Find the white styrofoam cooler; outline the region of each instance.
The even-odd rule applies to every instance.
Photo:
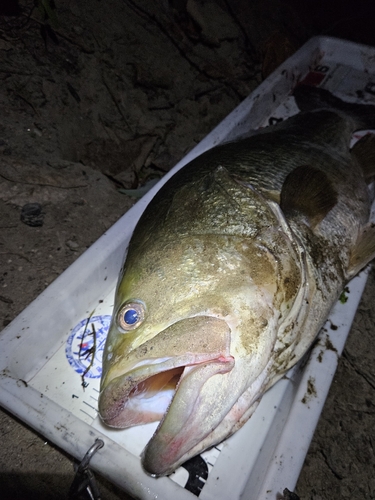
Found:
[[[295,113],[297,109],[289,94],[297,82],[305,78],[312,84],[319,84],[347,100],[375,103],[375,49],[335,39],[318,37],[312,39],[270,76],[133,207],[14,320],[0,335],[0,404],[77,459],[81,459],[99,436],[106,445],[93,456],[91,466],[136,498],[170,500],[199,498],[203,500],[218,499],[275,499],[285,488],[294,489],[325,400],[368,275],[364,272],[349,283],[348,300],[335,306],[312,351],[265,395],[255,413],[243,428],[219,446],[205,453],[197,463],[202,466],[198,474],[189,474],[183,467],[170,477],[154,479],[144,473],[140,464],[139,453],[152,434],[156,423],[122,431],[106,429],[99,421],[96,410],[100,372],[100,361],[108,319],[112,311],[114,290],[125,250],[135,225],[144,209],[161,185],[180,168],[199,154],[222,142],[242,136],[250,130]],[[94,367],[86,376],[87,387],[82,389],[78,351],[83,345],[82,335],[88,319],[97,326],[97,352]]]

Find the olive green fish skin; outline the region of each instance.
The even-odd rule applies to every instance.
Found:
[[[171,405],[160,412],[161,423],[143,454],[143,465],[146,471],[156,476],[168,474],[184,461],[235,432],[251,416],[263,393],[303,356],[312,343],[347,281],[373,258],[375,251],[375,231],[368,225],[371,201],[362,166],[348,148],[352,133],[361,126],[361,108],[356,107],[352,115],[347,104],[341,109],[325,109],[300,114],[239,142],[225,144],[206,152],[179,171],[161,188],[143,214],[134,232],[117,286],[114,313],[104,353],[99,413],[105,423],[118,427],[126,427],[159,418],[146,408],[142,417],[143,402],[132,397],[155,375],[167,369],[180,377]],[[124,332],[118,327],[117,316],[123,305],[134,300],[144,304],[146,318],[137,328]],[[152,355],[158,334],[165,344],[165,357]],[[183,321],[199,316],[202,328],[188,329]],[[375,122],[366,106],[364,124],[375,127]],[[311,180],[311,186],[297,184],[300,173]],[[204,331],[204,347],[195,339]],[[137,406],[131,410],[136,419],[128,417],[133,400]],[[216,328],[221,338],[214,342]]]

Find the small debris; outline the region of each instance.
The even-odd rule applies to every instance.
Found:
[[[12,304],[13,302],[13,300],[8,297],[1,295],[0,296],[0,301],[1,301],[8,304]]]
[[[283,491],[283,496],[279,498],[281,499],[279,500],[300,500],[300,497],[296,494],[295,493],[290,491],[286,488]]]
[[[345,288],[341,294],[339,298],[339,300],[341,304],[345,304],[348,300],[348,296],[347,295],[350,291],[348,287],[345,287]]]
[[[44,215],[42,211],[42,206],[38,203],[27,203],[22,207],[21,212],[20,220],[25,224],[32,227],[39,227],[43,225],[44,219]]]
[[[328,336],[327,337],[325,341],[325,346],[326,350],[330,350],[336,352],[338,355],[338,351],[337,350],[332,343]]]
[[[72,240],[68,240],[66,243],[66,244],[70,250],[75,251],[77,251],[79,247],[79,245],[76,241]]]
[[[338,328],[338,326],[334,324],[331,320],[327,320],[330,322],[330,329],[336,331]]]
[[[315,378],[311,377],[309,377],[309,379],[307,382],[307,390],[304,396],[301,401],[304,404],[308,404],[312,399],[312,398],[317,396],[317,394],[315,386]]]

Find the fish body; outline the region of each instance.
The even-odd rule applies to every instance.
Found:
[[[143,452],[142,463],[147,472],[156,476],[169,474],[186,460],[229,436],[244,424],[254,411],[264,392],[301,358],[311,345],[346,283],[375,256],[375,228],[368,220],[372,201],[368,187],[369,178],[375,173],[375,146],[372,138],[361,141],[351,152],[349,145],[353,131],[362,128],[375,128],[375,108],[344,103],[327,92],[302,88],[296,91],[297,104],[306,111],[241,141],[222,145],[204,153],[177,172],[159,191],[146,209],[134,231],[117,287],[114,312],[103,356],[103,373],[98,413],[108,426],[123,428],[160,420],[157,430]]]

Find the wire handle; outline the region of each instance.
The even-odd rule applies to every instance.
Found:
[[[79,465],[74,464],[75,476],[71,485],[68,496],[69,500],[88,498],[91,500],[101,500],[100,492],[93,474],[89,468],[89,464],[94,454],[104,446],[104,441],[98,438],[85,454]]]

